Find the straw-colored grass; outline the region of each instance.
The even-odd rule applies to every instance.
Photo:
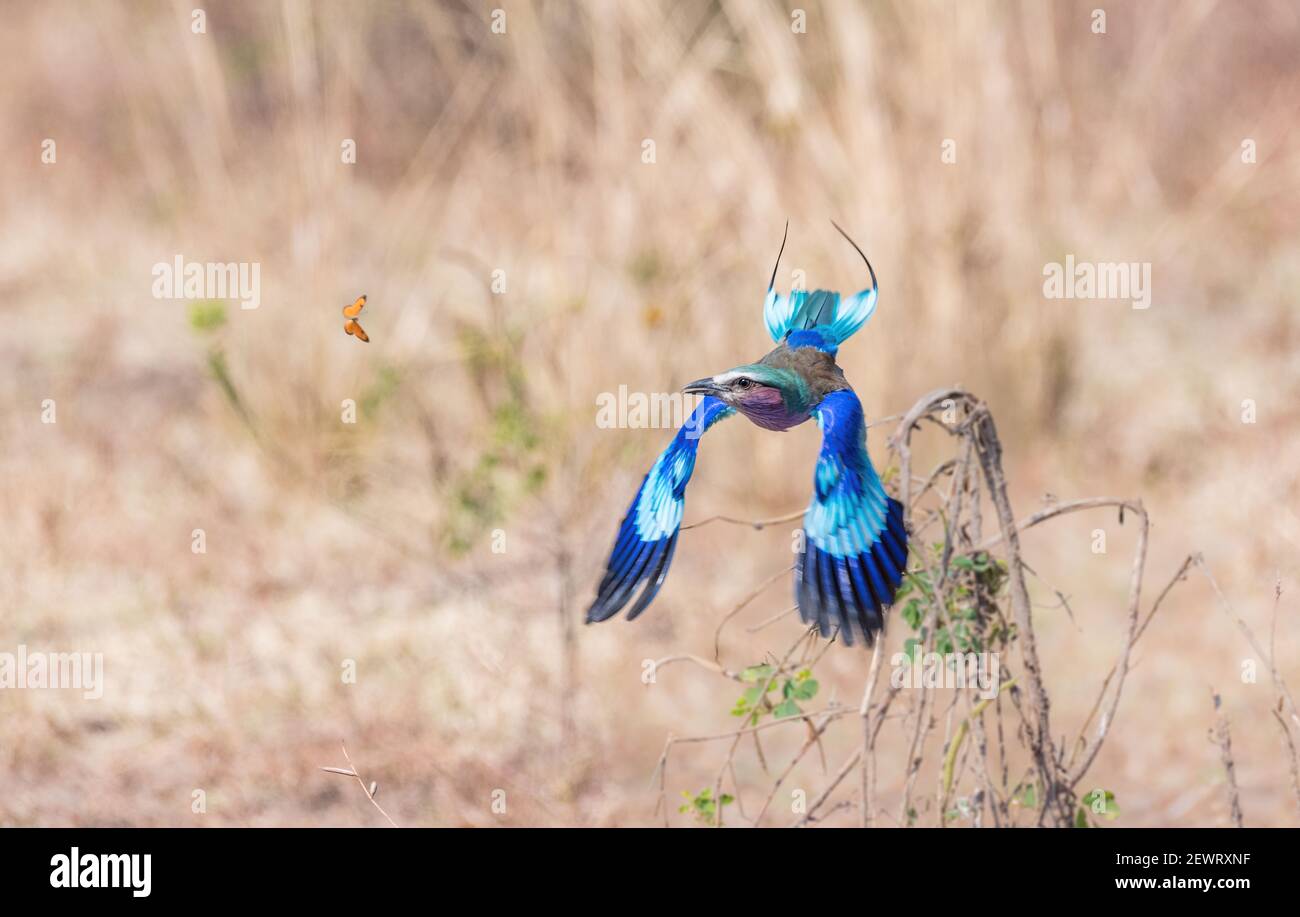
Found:
[[[668,431],[598,429],[598,393],[667,391],[765,352],[760,305],[784,220],[792,221],[780,286],[799,268],[813,286],[862,287],[861,264],[828,223],[834,217],[867,249],[882,283],[879,312],[840,357],[871,416],[894,414],[934,387],[959,383],[987,400],[997,418],[1017,512],[1035,510],[1043,494],[1141,496],[1153,520],[1150,577],[1161,582],[1191,550],[1203,551],[1239,612],[1267,634],[1276,575],[1283,580],[1276,654],[1295,683],[1300,532],[1300,310],[1298,110],[1300,19],[1292,3],[1108,2],[1106,35],[1091,32],[1093,3],[806,3],[806,35],[778,3],[509,3],[506,34],[491,33],[488,4],[210,3],[205,34],[191,33],[191,5],[43,3],[9,9],[0,40],[0,279],[6,332],[0,340],[0,646],[104,653],[105,699],[88,703],[72,692],[0,691],[0,824],[383,824],[362,792],[318,767],[337,764],[340,739],[398,824],[653,824],[651,774],[666,735],[725,731],[735,697],[684,667],[643,685],[641,661],[683,651],[709,656],[718,619],[790,558],[789,527],[687,531],[659,600],[637,623],[579,624],[619,518]],[[1180,588],[1136,652],[1117,724],[1092,773],[1123,807],[1119,825],[1227,823],[1209,688],[1223,696],[1246,824],[1295,824],[1270,686],[1240,679],[1250,650],[1200,580]],[[1133,527],[1074,516],[1025,541],[1036,584],[1038,642],[1057,721],[1078,726],[1119,647]],[[818,439],[811,424],[780,437],[735,420],[707,436],[686,515],[780,516],[807,502]],[[189,260],[261,263],[261,308],[227,307],[224,326],[196,329],[188,302],[153,299],[151,266],[179,254]],[[1042,267],[1071,253],[1079,260],[1150,262],[1153,305],[1044,299]],[[836,646],[818,670],[825,695],[855,703],[869,657]],[[791,643],[798,625],[788,619],[723,647],[737,666]],[[340,306],[367,292],[369,346],[343,335]],[[896,804],[903,748],[881,747],[880,805]],[[682,762],[669,789],[697,791],[712,779],[711,761]],[[752,626],[790,604],[779,584],[743,612]],[[342,400],[356,400],[359,423],[340,422]],[[41,424],[42,399],[55,399],[58,423]],[[1107,529],[1108,554],[1091,552],[1095,527]],[[41,163],[42,139],[57,142],[57,163]],[[191,553],[193,529],[206,531],[207,554]],[[822,781],[815,760],[791,780]],[[1047,584],[1070,596],[1070,620]]]

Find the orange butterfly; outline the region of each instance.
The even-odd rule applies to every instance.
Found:
[[[342,312],[346,319],[343,330],[349,335],[354,335],[364,342],[369,342],[369,337],[356,319],[363,309],[367,300],[366,295],[361,295],[353,304],[343,307]]]

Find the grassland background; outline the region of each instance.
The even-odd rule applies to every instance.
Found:
[[[642,620],[573,628],[573,680],[567,714],[562,616],[579,621],[626,503],[668,432],[596,428],[598,392],[668,390],[766,352],[760,305],[783,222],[792,221],[785,264],[834,289],[862,286],[860,264],[827,223],[835,217],[867,248],[882,282],[879,312],[840,357],[871,416],[904,411],[923,391],[958,382],[988,400],[1001,428],[1017,512],[1037,509],[1044,494],[1141,496],[1154,518],[1148,598],[1189,551],[1202,550],[1241,615],[1266,635],[1279,575],[1278,659],[1299,682],[1300,454],[1300,148],[1300,13],[1292,2],[1106,2],[1107,34],[1090,31],[1093,3],[931,2],[807,3],[807,34],[795,35],[780,3],[508,3],[506,35],[490,32],[490,4],[206,3],[207,34],[191,33],[191,3],[6,3],[0,41],[0,290],[6,333],[0,337],[0,647],[105,653],[106,697],[88,703],[72,692],[0,691],[0,824],[381,824],[357,787],[316,767],[341,764],[340,739],[402,825],[655,824],[650,776],[665,736],[727,731],[736,686],[682,666],[643,686],[641,660],[684,651],[709,655],[718,618],[789,559],[789,531],[716,527],[686,533],[665,591]],[[1209,690],[1225,696],[1248,824],[1297,824],[1268,685],[1240,681],[1249,650],[1199,578],[1180,587],[1145,637],[1094,782],[1116,793],[1123,825],[1227,823]],[[1074,516],[1027,538],[1027,560],[1071,599],[1072,621],[1038,582],[1036,623],[1058,730],[1076,730],[1119,648],[1133,531],[1109,518]],[[779,436],[740,422],[719,426],[704,443],[686,515],[775,516],[806,503],[818,438],[810,426]],[[189,303],[153,299],[151,266],[182,253],[188,260],[261,262],[263,303],[209,332],[193,327]],[[1153,306],[1043,299],[1042,265],[1065,258],[1152,263]],[[860,691],[867,657],[837,647],[819,668],[825,695],[852,702]],[[727,662],[752,663],[799,633],[790,619],[753,635],[729,630]],[[673,760],[669,793],[710,784],[721,749],[692,748]],[[342,335],[339,305],[367,292],[369,346]],[[904,749],[885,737],[881,805],[895,807]],[[783,584],[744,612],[750,626],[790,604]],[[832,767],[858,742],[852,728],[827,737]],[[793,779],[813,790],[825,780],[814,760]],[[217,351],[243,415],[211,371]],[[360,403],[358,424],[339,423],[343,398]],[[1091,553],[1095,527],[1107,528],[1108,554]],[[192,529],[206,530],[207,554],[191,553]],[[487,290],[493,269],[506,271],[506,293]],[[57,163],[40,162],[43,139],[57,141]],[[39,422],[46,398],[57,401],[57,424]],[[1258,423],[1240,422],[1243,399],[1256,401]],[[343,139],[356,140],[356,164],[339,161]],[[342,660],[356,660],[357,684],[341,682]],[[495,788],[507,790],[507,813],[490,811]],[[1258,163],[1241,162],[1243,139],[1256,141]],[[207,814],[190,812],[194,789],[207,793]],[[762,779],[750,755],[741,779]]]

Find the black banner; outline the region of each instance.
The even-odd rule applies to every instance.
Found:
[[[678,831],[671,839],[651,830],[551,831],[543,841],[532,828],[511,831],[314,829],[113,829],[16,829],[0,832],[5,889],[23,898],[224,903],[275,901],[333,904],[383,894],[422,893],[434,888],[548,890],[563,894],[617,873],[631,887],[685,885],[710,896],[739,879],[738,895],[746,872],[767,891],[773,886],[803,887],[821,880],[840,885],[847,876],[869,883],[871,895],[914,897],[921,889],[955,892],[986,888],[992,893],[1062,892],[1156,901],[1171,893],[1180,900],[1192,894],[1227,905],[1259,890],[1274,895],[1294,888],[1293,846],[1297,835],[1284,830],[1174,829],[1082,830],[878,830],[849,834],[842,830],[813,830],[777,838],[742,832]],[[768,882],[782,873],[797,883]]]

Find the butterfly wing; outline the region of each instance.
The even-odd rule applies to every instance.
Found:
[[[361,295],[351,305],[343,307],[342,313],[346,318],[354,319],[362,312],[367,300],[367,295]]]
[[[350,335],[354,335],[364,342],[369,342],[369,338],[365,331],[355,319],[349,319],[345,323],[344,328],[345,332]]]

